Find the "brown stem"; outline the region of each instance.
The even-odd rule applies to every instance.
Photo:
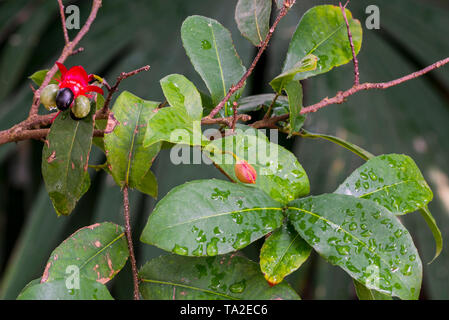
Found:
[[[68,32],[66,26],[66,21],[65,17],[64,6],[62,2],[62,0],[58,0],[62,25],[65,42],[66,46],[70,41],[69,36],[68,37]]]
[[[342,6],[341,1],[339,4],[346,24],[348,36],[349,41],[352,52],[354,67],[354,85],[356,86],[360,84],[360,76],[358,62],[353,41],[352,33],[351,32],[349,22],[347,18],[346,12],[346,8],[349,3],[349,0],[348,0],[344,6]]]
[[[248,77],[250,76],[258,62],[262,54],[266,49],[271,38],[277,26],[280,21],[287,13],[289,9],[295,1],[290,0],[284,2],[284,5],[275,21],[269,31],[265,39],[261,45],[258,52],[251,65],[236,85],[231,86],[231,87],[226,95],[214,109],[210,113],[207,117],[211,119],[222,109],[229,100],[233,94],[243,87],[244,84]]]
[[[89,30],[91,25],[95,19],[98,11],[102,4],[102,0],[93,0],[92,8],[89,16],[85,23],[74,39],[66,44],[60,56],[57,60],[58,62],[62,63],[66,60],[68,56],[72,55],[75,48],[81,40]],[[40,101],[39,99],[41,90],[47,86],[55,74],[57,70],[57,66],[55,63],[47,73],[40,87],[34,92],[34,96],[33,101],[29,114],[29,118],[35,117],[38,113],[38,109]],[[64,20],[64,27],[65,25],[65,18]]]
[[[112,99],[113,94],[118,90],[118,87],[121,81],[139,73],[143,71],[148,71],[150,68],[149,64],[138,69],[134,70],[130,72],[123,72],[118,76],[115,84],[111,88],[108,84],[107,87],[109,92],[104,104],[102,111],[103,115],[108,113],[109,106]]]
[[[129,204],[128,186],[126,184],[123,190],[124,208],[125,230],[125,234],[127,239],[129,251],[133,277],[134,289],[134,300],[140,300],[139,291],[139,285],[138,272],[134,252],[132,239],[132,235],[130,223]]]
[[[236,114],[235,116],[220,118],[213,118],[205,117],[201,120],[201,124],[205,125],[222,124],[223,124],[231,128],[235,120],[235,123],[240,120],[246,122],[251,120],[251,116],[250,116],[246,114]]]
[[[300,113],[303,114],[313,113],[327,106],[334,104],[340,104],[344,102],[346,98],[362,90],[383,89],[387,89],[405,82],[419,77],[431,71],[441,67],[449,63],[449,57],[432,64],[423,69],[394,80],[388,82],[378,83],[365,83],[356,85],[345,91],[338,92],[336,96],[329,98],[327,97],[317,103],[302,109]],[[285,120],[289,118],[289,114],[285,114],[283,115],[269,118],[254,122],[251,126],[255,128],[275,128],[277,122]]]

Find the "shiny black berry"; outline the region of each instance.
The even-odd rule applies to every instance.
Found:
[[[60,111],[64,111],[68,109],[73,101],[74,97],[74,95],[72,91],[68,88],[63,88],[58,91],[58,93],[56,97],[56,103],[57,107]]]

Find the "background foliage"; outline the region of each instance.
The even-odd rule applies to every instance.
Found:
[[[442,69],[403,85],[384,91],[360,93],[344,104],[323,109],[318,115],[309,117],[304,126],[309,130],[336,135],[354,142],[375,153],[406,153],[416,161],[435,194],[435,199],[429,205],[449,247],[449,169],[447,165],[449,157],[448,124],[449,118],[449,71]],[[81,44],[86,51],[67,60],[67,66],[81,64],[91,72],[113,79],[122,71],[150,63],[152,71],[132,77],[122,84],[121,90],[129,90],[145,99],[157,100],[163,97],[158,80],[168,74],[177,73],[185,75],[203,90],[202,82],[192,67],[181,45],[180,30],[182,21],[189,15],[199,14],[216,19],[232,32],[235,45],[245,66],[249,64],[256,50],[238,32],[234,19],[235,1],[175,0],[169,1],[105,1],[90,32]],[[91,187],[70,217],[57,218],[44,187],[40,171],[42,142],[27,141],[0,147],[0,297],[14,299],[27,282],[40,277],[49,256],[58,244],[79,228],[100,221],[122,222],[120,190],[104,172],[91,172]],[[365,30],[363,47],[359,55],[362,80],[383,81],[415,71],[448,54],[449,44],[446,39],[449,31],[449,6],[445,1],[403,0],[360,0],[351,2],[351,11],[363,24],[366,5],[377,4],[381,11],[381,30]],[[63,44],[56,2],[39,0],[7,0],[0,2],[0,129],[6,129],[26,117],[32,96],[27,78],[32,72],[51,66]],[[349,174],[364,162],[354,155],[325,141],[294,139],[283,139],[282,145],[296,153],[311,179],[311,195],[334,191]],[[352,281],[345,272],[324,262],[315,252],[299,272],[287,279],[304,299],[355,299]],[[422,299],[449,299],[449,255],[446,249],[432,265],[425,264],[433,258],[434,246],[432,235],[419,215],[412,215],[404,221],[422,255],[424,271]],[[248,94],[270,92],[267,82],[280,73],[283,57],[300,16],[311,6],[334,2],[303,0],[297,3],[281,24],[260,64],[245,89]],[[159,199],[174,187],[190,180],[215,177],[221,178],[221,174],[211,165],[171,165],[168,151],[162,151],[154,167],[159,183]],[[331,72],[304,82],[305,104],[310,104],[352,84],[352,65],[348,64]],[[162,251],[141,243],[138,238],[155,202],[148,196],[132,191],[131,202],[137,260],[143,262],[159,255]],[[110,283],[111,293],[116,299],[132,297],[131,272],[121,272]],[[257,261],[259,241],[244,250],[248,257]],[[89,1],[72,1],[80,6],[82,19],[89,13]],[[99,163],[104,161],[100,152],[93,152],[90,163]]]

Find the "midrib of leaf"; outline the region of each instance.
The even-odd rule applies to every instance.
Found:
[[[260,42],[264,41],[263,40],[260,33],[260,28],[258,23],[257,12],[257,0],[254,0],[254,13],[256,28],[257,32]]]
[[[210,28],[212,35],[214,44],[214,48],[216,53],[218,63],[223,87],[224,96],[226,96],[226,87],[224,78],[223,71],[217,45],[215,35],[213,29],[212,20],[210,20],[208,25]]]
[[[268,207],[266,208],[251,208],[233,211],[227,212],[211,215],[201,217],[193,219],[172,225],[165,228],[159,229],[158,232],[159,232],[176,227],[182,225],[206,219],[213,218],[226,215],[237,213],[241,213],[251,211],[274,210],[278,211],[282,211],[282,208],[278,208]]]
[[[93,255],[87,259],[84,263],[82,263],[79,267],[80,270],[84,267],[91,261],[100,254],[108,248],[110,247],[117,241],[124,236],[124,233],[121,233],[120,235],[115,238],[110,242]]]
[[[291,209],[304,212],[305,213],[315,217],[328,223],[332,225],[334,228],[342,230],[345,233],[349,235],[355,239],[359,242],[370,252],[377,256],[385,265],[388,269],[389,264],[385,261],[381,255],[380,255],[375,251],[370,250],[366,243],[343,228],[339,225],[321,216],[309,211],[295,207],[287,207],[287,209]],[[395,277],[400,280],[403,285],[410,291],[410,287],[409,287],[402,281],[402,277],[398,276],[400,277]]]
[[[275,265],[273,269],[273,271],[277,271],[277,270],[279,267],[280,263],[283,259],[287,253],[290,248],[299,236],[299,234],[297,233],[293,240],[292,240],[287,248],[278,261]]]
[[[68,177],[69,167],[72,157],[73,147],[74,143],[77,133],[79,125],[79,121],[77,121],[76,124],[75,130],[73,136],[69,151],[67,160],[67,164],[65,172],[65,188],[67,191],[68,181]]]
[[[139,103],[139,112],[135,124],[136,122],[134,129],[132,133],[132,137],[130,149],[129,148],[128,161],[127,170],[125,180],[125,184],[128,185],[129,183],[129,176],[132,158],[134,150],[134,143],[136,134],[136,130],[139,124],[140,120],[141,113],[142,111],[143,105]]]
[[[313,53],[315,50],[326,42],[331,38],[332,38],[334,34],[335,34],[342,29],[344,25],[342,23],[340,26],[331,33],[325,38],[313,47],[305,56],[306,56]]]
[[[389,190],[387,189],[406,183],[415,181],[413,180],[404,180],[406,181],[402,181],[389,185],[385,186],[367,193],[360,196],[358,197],[361,198],[365,198],[367,196],[374,194],[378,192],[380,192],[384,190]]]
[[[203,292],[219,296],[227,299],[236,300],[240,300],[240,299],[220,293],[201,288],[197,287],[190,286],[182,284],[165,281],[163,281],[147,279],[142,278],[141,281],[151,283],[161,284],[171,286],[175,286],[184,288]]]

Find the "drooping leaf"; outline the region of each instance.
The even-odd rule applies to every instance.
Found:
[[[337,189],[334,193],[351,195],[373,201],[385,207],[395,214],[400,215],[415,211],[427,205],[433,199],[433,194],[413,159],[405,155],[395,154],[379,155],[369,160],[350,175]]]
[[[141,241],[180,255],[199,256],[213,256],[230,252],[243,248],[281,225],[283,216],[281,206],[262,191],[226,181],[212,179],[192,181],[172,189],[164,198],[160,200],[150,216],[141,236]]]
[[[106,134],[104,139],[108,165],[114,179],[119,186],[127,185],[132,188],[136,188],[143,192],[152,192],[148,194],[157,198],[157,184],[150,168],[155,157],[158,153],[161,147],[160,143],[156,143],[147,148],[143,146],[147,126],[150,119],[155,115],[154,111],[159,104],[155,102],[146,101],[130,93],[125,91],[117,99],[113,107],[113,113],[117,123],[113,131]],[[149,182],[156,183],[150,188],[146,187],[141,189],[142,184],[148,185]],[[150,177],[149,180],[143,181],[144,177]]]
[[[143,143],[145,148],[162,141],[178,144],[183,144],[195,146],[200,146],[208,140],[202,135],[201,128],[201,120],[190,118],[185,108],[177,107],[167,107],[158,110],[149,122]]]
[[[318,59],[315,55],[311,54],[303,58],[290,69],[286,71],[279,75],[269,83],[276,92],[281,93],[288,83],[292,81],[298,73],[306,72],[315,70],[317,67],[317,63]]]
[[[96,281],[105,284],[110,280],[122,269],[126,262],[129,255],[128,248],[123,228],[113,223],[106,222],[104,223],[98,223],[80,229],[68,238],[53,251],[47,263],[40,283],[50,282],[59,279],[66,278],[68,267],[77,267],[79,271],[79,275],[87,279]]]
[[[312,8],[305,13],[300,22],[291,40],[283,70],[285,72],[291,69],[306,56],[312,54],[318,58],[316,70],[298,73],[295,77],[296,80],[304,79],[327,72],[336,67],[347,63],[352,60],[352,53],[348,37],[346,24],[341,10],[338,6],[328,5],[320,5]],[[351,12],[346,9],[346,13],[349,23],[356,54],[360,51],[362,40],[362,30],[360,22],[352,17]]]
[[[29,77],[37,86],[41,86],[41,85],[45,78],[49,70],[47,69],[43,69],[45,70],[41,70],[34,73],[30,76]],[[61,78],[61,74],[59,70],[55,73],[55,75],[50,82],[50,84],[58,84],[58,82],[54,79],[59,79]]]
[[[435,254],[433,258],[429,263],[429,264],[433,262],[440,254],[442,252],[443,246],[443,241],[442,234],[435,220],[426,204],[423,208],[420,208],[420,212],[423,217],[428,225],[430,229],[435,240],[436,249],[435,250]]]
[[[285,85],[285,90],[287,94],[289,103],[290,117],[290,126],[291,128],[289,136],[291,136],[293,132],[298,132],[304,124],[306,117],[300,114],[300,112],[303,106],[303,91],[302,86],[300,82],[295,80],[293,80]]]
[[[201,96],[196,88],[192,82],[182,75],[176,74],[171,74],[160,80],[161,87],[168,102],[171,106],[176,107],[185,108],[189,117],[193,119],[200,120],[202,116],[202,101]]]
[[[375,156],[362,148],[354,144],[335,136],[328,135],[324,134],[312,133],[302,128],[301,132],[301,136],[306,138],[317,139],[324,139],[339,145],[345,148],[359,156],[364,159],[367,160],[375,157]]]
[[[294,227],[304,240],[329,262],[340,267],[356,280],[364,284],[369,289],[373,289],[389,295],[396,296],[402,299],[417,299],[420,292],[422,277],[422,264],[416,248],[411,237],[405,228],[394,215],[384,207],[371,201],[347,195],[333,194],[324,195],[295,200],[289,204],[287,214]]]
[[[246,113],[259,110],[264,106],[268,108],[270,106],[276,95],[274,94],[258,94],[260,95],[255,95],[242,98],[237,102],[239,103],[238,110],[239,113]],[[281,106],[286,106],[288,111],[288,102],[287,97],[283,96],[279,96],[276,100],[275,105],[274,103],[273,109]]]
[[[260,264],[261,270],[264,274],[267,281],[273,285],[280,283],[285,277],[295,271],[306,261],[310,254],[311,248],[290,225],[286,224],[279,229],[273,232],[265,241],[260,252]]]
[[[257,300],[280,299],[295,300],[300,298],[286,282],[270,288],[260,272],[258,264],[238,255],[227,255],[215,257],[199,258],[185,257],[174,255],[166,255],[151,260],[143,266],[139,273],[141,279],[140,290],[143,299],[184,300]]]
[[[68,111],[61,113],[55,120],[52,125],[42,152],[42,173],[46,188],[57,214],[60,215],[69,215],[72,211],[83,194],[88,190],[90,183],[89,175],[87,171],[88,165],[88,161],[92,143],[94,107],[91,107],[91,113],[85,118],[78,121],[71,119]]]
[[[270,25],[269,27],[272,2],[271,0],[239,0],[236,7],[235,15],[235,19],[238,27],[243,36],[246,38],[256,46],[259,46],[265,39],[269,31]]]
[[[205,83],[211,94],[214,104],[216,104],[224,98],[231,86],[236,84],[242,77],[246,70],[241,61],[234,47],[230,32],[217,21],[213,19],[200,16],[190,16],[184,22],[181,28],[181,36],[184,47],[195,69],[200,75]]]
[[[355,280],[353,280],[353,281],[357,296],[360,300],[392,300],[392,297],[381,293],[376,291],[377,290],[371,290],[367,288],[362,284],[359,282]]]
[[[96,281],[94,281],[81,277],[79,280],[79,289],[68,289],[67,286],[66,279],[59,279],[48,282],[31,285],[20,294],[17,298],[17,300],[113,300],[113,298],[110,294],[106,286]]]
[[[256,183],[254,186],[264,191],[274,199],[284,204],[297,198],[308,194],[310,189],[309,182],[307,175],[295,156],[289,151],[275,143],[267,141],[266,138],[246,134],[237,130],[235,135],[231,135],[219,140],[215,140],[208,144],[203,150],[210,159],[230,176],[234,181],[238,181],[235,175],[235,166],[237,159],[244,159],[255,168],[257,175]]]

